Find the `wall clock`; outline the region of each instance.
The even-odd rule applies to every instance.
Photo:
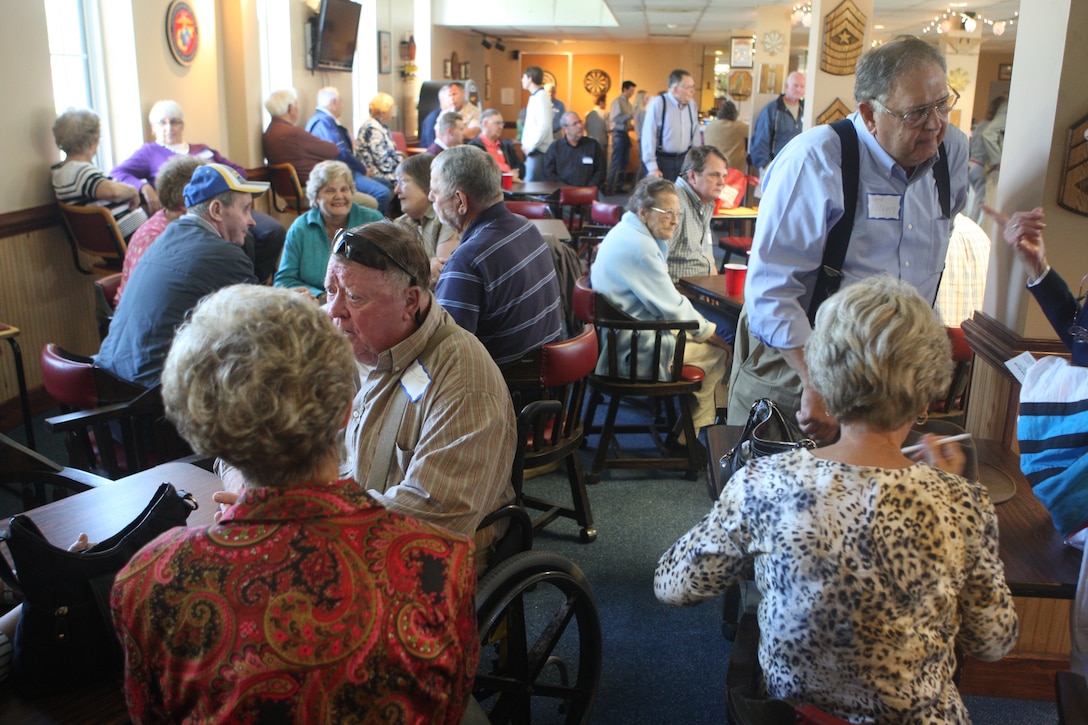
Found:
[[[587,72],[583,80],[583,86],[588,93],[595,95],[608,92],[611,86],[611,81],[609,75],[603,70],[595,69]]]
[[[775,29],[764,34],[762,38],[762,45],[765,51],[770,55],[774,55],[782,51],[784,47],[784,38],[782,34]]]

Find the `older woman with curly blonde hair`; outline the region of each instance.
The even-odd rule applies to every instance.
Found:
[[[359,128],[355,145],[355,154],[370,171],[373,177],[392,183],[397,166],[403,158],[403,154],[397,149],[388,126],[392,119],[396,108],[393,97],[385,93],[379,93],[370,101],[369,108],[370,115]]]
[[[338,480],[339,446],[354,394],[356,370],[351,346],[322,310],[303,297],[283,289],[241,285],[223,289],[205,298],[178,332],[165,364],[162,393],[168,417],[198,453],[222,458],[245,474],[247,484],[238,501],[213,526],[176,528],[147,545],[119,574],[111,597],[114,620],[126,651],[125,692],[135,722],[211,722],[264,720],[338,722],[387,718],[394,711],[403,722],[461,722],[479,658],[474,615],[473,544],[465,537],[385,509],[350,479]]]
[[[982,485],[957,476],[965,461],[957,443],[941,444],[928,435],[918,461],[907,458],[900,449],[914,421],[949,383],[951,364],[948,336],[928,303],[908,284],[885,275],[852,285],[830,297],[817,314],[814,332],[804,348],[812,382],[841,426],[841,438],[830,446],[756,459],[730,479],[710,513],[661,557],[655,577],[655,594],[667,603],[692,604],[720,594],[753,564],[762,599],[757,612],[761,635],[759,658],[771,697],[807,702],[853,722],[969,723],[969,716],[952,679],[956,644],[974,658],[997,661],[1017,642],[1018,622],[999,556],[995,507]]]
[[[380,212],[361,206],[353,200],[355,185],[351,169],[342,161],[323,161],[315,166],[307,181],[306,192],[311,208],[296,219],[288,231],[279,267],[274,276],[274,286],[306,291],[315,298],[323,298],[325,274],[334,235],[340,229],[351,228],[383,218]]]

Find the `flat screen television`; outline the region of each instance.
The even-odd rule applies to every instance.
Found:
[[[359,4],[351,0],[322,0],[319,16],[313,28],[313,67],[321,69],[351,71],[353,66],[361,9]]]

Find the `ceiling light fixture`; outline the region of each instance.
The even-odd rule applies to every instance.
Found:
[[[506,50],[505,46],[502,42],[501,38],[496,38],[494,45],[497,50],[501,52]]]
[[[492,43],[488,41],[487,36],[484,36],[481,42],[481,45],[486,49],[491,49],[492,47]]]

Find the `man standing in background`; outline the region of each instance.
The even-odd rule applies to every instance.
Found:
[[[692,75],[685,70],[677,69],[670,74],[668,81],[668,91],[655,97],[649,102],[640,136],[642,156],[647,175],[660,176],[673,182],[679,176],[685,155],[693,145],[698,128],[698,110],[694,101],[695,83]]]
[[[623,184],[630,159],[631,144],[629,134],[634,116],[635,110],[631,102],[637,87],[633,81],[628,80],[623,82],[620,95],[611,103],[609,118],[612,127],[611,134],[611,158],[604,194],[620,193],[623,191]]]
[[[757,168],[764,169],[791,139],[803,131],[803,98],[806,86],[805,75],[799,72],[793,72],[788,76],[785,93],[764,107],[757,118],[755,125],[751,147],[751,163]]]
[[[523,88],[530,94],[526,109],[525,121],[521,139],[522,151],[525,156],[525,181],[544,181],[544,156],[552,141],[552,102],[543,86],[543,70],[537,66],[530,66],[524,70],[521,82]]]

